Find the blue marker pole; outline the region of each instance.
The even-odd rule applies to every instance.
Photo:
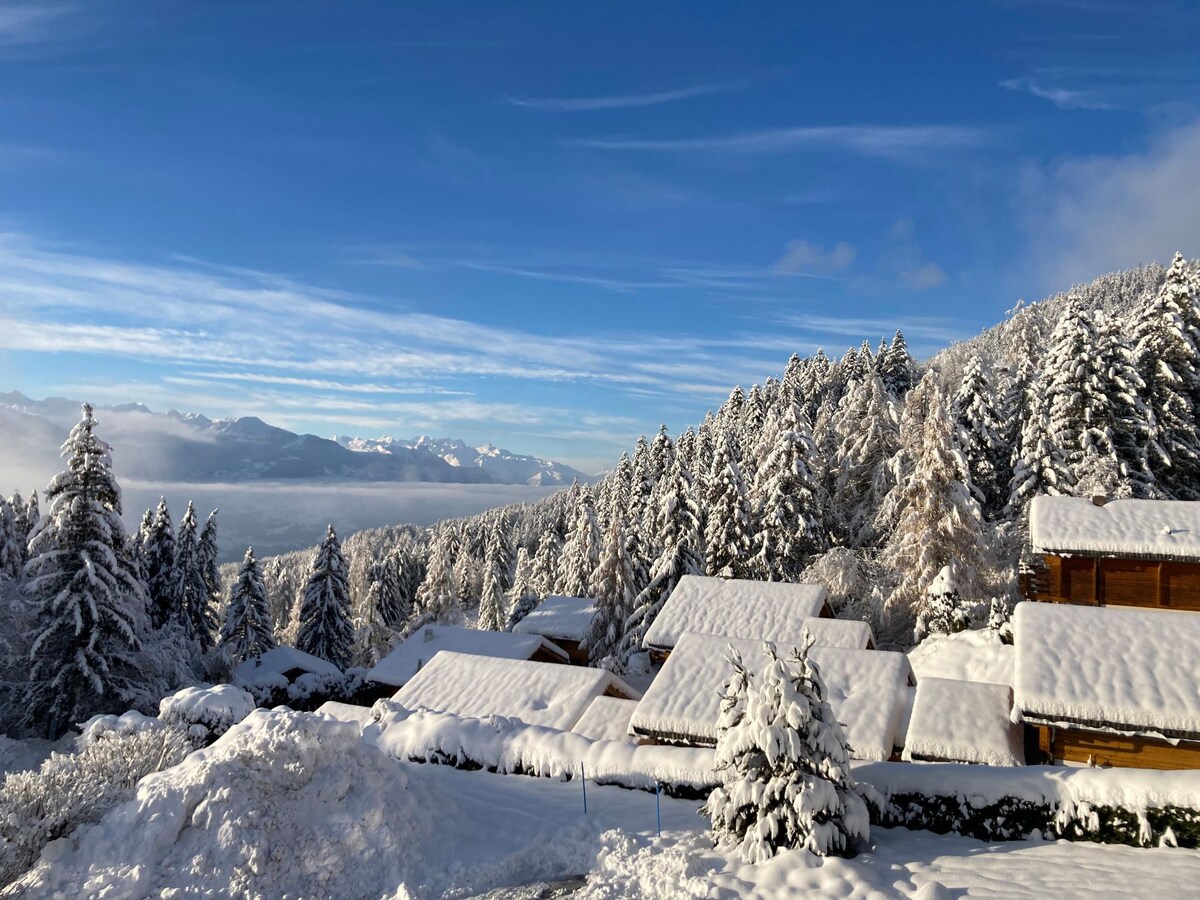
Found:
[[[656,825],[658,837],[661,836],[661,807],[660,803],[661,791],[661,784],[656,779]]]
[[[584,814],[587,815],[586,777],[584,764],[581,762],[580,766],[581,776],[581,780],[583,795],[583,806]]]

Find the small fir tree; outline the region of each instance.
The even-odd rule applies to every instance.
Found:
[[[269,600],[261,569],[252,548],[248,548],[240,567],[226,609],[220,636],[220,645],[227,649],[236,661],[241,662],[261,655],[276,646]]]
[[[718,442],[717,451],[708,479],[705,514],[706,573],[710,575],[728,574],[737,577],[745,577],[752,552],[751,529],[751,508],[748,488],[742,474],[741,453],[733,433],[727,430]]]
[[[175,532],[165,497],[161,497],[154,515],[150,530],[144,542],[142,556],[145,572],[146,591],[149,597],[151,621],[155,628],[164,628],[177,614],[179,609],[178,580],[176,576],[176,549]]]
[[[297,642],[298,649],[329,662],[343,670],[350,665],[354,637],[348,581],[348,571],[334,527],[330,525],[325,538],[314,557],[300,610],[300,629]]]
[[[179,605],[177,615],[186,635],[194,640],[203,653],[213,648],[213,634],[216,628],[215,615],[210,605],[210,592],[206,577],[204,561],[200,550],[195,509],[190,501],[180,524],[176,545],[176,594]]]
[[[850,754],[845,735],[825,697],[825,687],[805,645],[785,664],[769,643],[764,646],[765,668],[755,684],[735,650],[729,658],[734,670],[722,697],[715,761],[721,780],[700,812],[710,818],[716,845],[734,847],[748,864],[764,862],[783,850],[803,848],[818,856],[851,856],[869,834],[869,812],[850,770]]]

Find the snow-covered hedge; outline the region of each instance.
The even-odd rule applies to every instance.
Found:
[[[107,810],[131,797],[138,782],[146,775],[179,763],[193,748],[184,730],[155,724],[153,719],[106,716],[90,721],[80,741],[80,750],[75,754],[54,753],[36,770],[8,775],[0,789],[0,886],[9,882],[32,864],[41,850],[50,841],[66,836],[83,824],[98,821]]]
[[[392,701],[382,700],[374,708],[378,722],[364,729],[364,738],[394,758],[515,774],[568,779],[579,776],[581,764],[589,781],[651,791],[660,783],[664,791],[674,796],[704,797],[717,782],[712,750],[658,746],[639,746],[619,741],[592,740],[581,735],[499,717],[475,719],[425,711],[411,711]]]
[[[211,686],[195,686],[182,689],[160,701],[158,720],[165,724],[177,725],[191,733],[198,743],[208,743],[226,732],[234,725],[246,718],[256,707],[255,699],[249,692],[228,684]]]
[[[1186,847],[1200,847],[1200,772],[1031,766],[1010,768],[948,764],[911,764],[886,762],[855,765],[855,778],[873,786],[880,795],[879,824],[929,830],[939,833],[954,832],[989,841],[1022,839],[1034,833],[1044,837],[1146,846],[1158,844]]]

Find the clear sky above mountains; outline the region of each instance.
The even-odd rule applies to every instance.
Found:
[[[590,471],[607,464],[640,433],[697,420],[730,389],[780,371],[790,352],[832,351],[903,328],[918,355],[998,320],[1018,297],[1035,298],[1118,267],[1200,252],[1200,54],[1186,36],[1200,29],[1200,5],[1182,0],[879,4],[616,4],[0,3],[0,389],[186,409],[217,416],[250,414],[318,434],[438,433],[564,459]]]

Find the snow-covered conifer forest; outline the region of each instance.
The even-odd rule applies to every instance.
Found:
[[[949,634],[974,632],[991,653],[1009,640],[1020,572],[1030,561],[1028,505],[1036,495],[1200,500],[1200,266],[1177,255],[1171,264],[1120,272],[1012,311],[1001,324],[925,359],[913,359],[902,333],[790,359],[759,384],[732,386],[727,400],[676,435],[664,428],[638,439],[595,484],[574,484],[546,498],[424,528],[403,524],[339,537],[331,525],[316,549],[263,558],[239,546],[240,563],[219,566],[220,512],[156,505],[129,534],[103,420],[89,405],[62,445],[62,473],[37,491],[0,500],[0,757],[12,773],[0,789],[0,881],[38,897],[86,876],[105,884],[188,890],[217,877],[234,893],[278,895],[381,896],[405,882],[469,897],[505,882],[505,865],[537,879],[589,871],[594,896],[691,894],[723,879],[735,892],[804,889],[839,894],[870,875],[871,853],[847,875],[790,874],[771,860],[790,847],[843,856],[868,846],[868,814],[883,781],[863,783],[807,648],[771,647],[761,674],[731,661],[717,747],[673,756],[619,742],[622,763],[588,757],[580,736],[490,717],[447,732],[444,718],[379,698],[369,671],[406,637],[431,640],[436,625],[509,633],[550,594],[593,599],[596,612],[577,641],[589,664],[614,683],[646,686],[653,664],[642,642],[682,576],[697,575],[825,585],[835,617],[868,622],[878,649],[919,654]],[[500,794],[480,794],[479,773],[395,765],[386,756],[573,779],[585,757],[594,770],[591,801],[608,827],[574,823],[572,786],[548,779],[504,779]],[[517,818],[544,816],[559,832],[552,849],[509,848],[510,835],[476,834],[507,803]],[[871,852],[908,861],[907,894],[932,881],[939,845],[930,835],[895,839]],[[702,877],[701,859],[713,843],[695,832],[696,793],[703,787],[724,874]],[[328,702],[373,724],[378,753],[345,724],[303,713]],[[440,863],[438,844],[475,835],[482,845],[471,871]],[[1062,829],[1087,827],[1087,803],[1040,792]],[[153,832],[155,875],[121,844],[121,827]],[[658,813],[668,843],[619,831],[655,809],[651,794],[665,782]],[[271,829],[298,820],[298,843],[267,861]],[[184,796],[224,790],[220,808],[161,811]],[[312,818],[331,795],[349,820],[339,835]],[[237,852],[205,841],[209,829],[248,829]],[[1196,871],[1195,854],[1168,856],[1163,870]],[[309,871],[304,853],[344,859],[333,869]],[[1125,856],[1144,883],[1156,865]],[[266,825],[244,825],[251,809],[268,809]],[[39,857],[44,847],[79,830],[71,844]],[[1054,880],[1053,848],[1037,877]],[[104,813],[127,800],[123,824]],[[650,806],[631,814],[627,792]],[[254,774],[262,756],[278,763]]]

